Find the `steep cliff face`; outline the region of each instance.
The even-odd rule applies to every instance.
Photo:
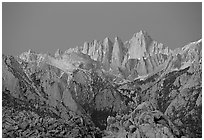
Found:
[[[141,59],[147,55],[148,53],[152,52],[151,46],[150,46],[152,42],[152,40],[150,36],[144,31],[140,31],[140,32],[134,34],[132,38],[129,42],[130,43],[130,47],[128,51],[129,57],[128,59]]]
[[[134,61],[133,60],[137,61],[138,59],[138,63],[132,65],[134,66],[131,66],[135,68],[132,70],[137,72],[139,76],[150,74],[156,71],[157,67],[161,65],[166,61],[168,56],[170,52],[168,48],[169,47],[164,47],[164,45],[153,40],[152,39],[145,31],[141,31],[133,35],[132,39],[129,42],[129,47],[127,55],[127,59],[123,61],[124,67],[128,68],[124,65],[128,64],[128,60]],[[133,71],[130,71],[130,77],[132,72]]]
[[[83,47],[80,48],[82,48],[81,51],[83,54],[86,54],[90,56],[90,58],[98,62],[99,64],[100,62],[105,70],[109,70],[110,69],[110,65],[112,56],[113,48],[113,44],[109,38],[105,38],[103,41],[99,41],[93,40],[95,41],[88,43],[89,42],[85,42]]]
[[[112,57],[111,62],[111,69],[112,67],[113,71],[117,71],[119,66],[120,67],[121,67],[124,56],[124,45],[122,41],[117,37],[116,36],[115,41],[113,47]]]
[[[165,63],[171,51],[166,47],[162,44],[155,41],[144,31],[140,31],[140,32],[134,34],[132,38],[130,40],[123,43],[123,42],[120,38],[116,37],[113,43],[111,42],[109,38],[105,38],[103,41],[99,41],[95,40],[89,43],[87,42],[84,43],[84,46],[80,47],[83,54],[87,54],[88,55],[94,60],[101,64],[101,68],[107,71],[111,71],[115,74],[119,75],[130,80],[131,79],[127,77],[136,77],[146,75],[155,71],[156,71],[159,66]],[[129,66],[129,61],[133,61],[133,60],[138,62],[136,63],[131,63],[133,68],[130,70],[128,64]],[[123,72],[120,71],[122,70]]]
[[[113,44],[109,38],[105,38],[103,42],[104,51],[102,52],[104,53],[102,63],[105,70],[109,70],[110,68],[111,59],[113,50]]]

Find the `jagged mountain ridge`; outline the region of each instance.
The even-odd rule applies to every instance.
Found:
[[[123,74],[121,75],[125,78],[134,76],[133,75],[132,73],[136,73],[136,77],[139,75],[145,75],[152,72],[153,71],[161,64],[165,61],[170,51],[169,49],[162,44],[152,40],[152,38],[145,31],[141,31],[139,32],[134,34],[132,38],[124,43],[123,42],[119,37],[115,38],[114,42],[111,42],[110,39],[106,38],[102,41],[98,41],[94,40],[94,41],[89,43],[85,42],[84,46],[80,47],[79,47],[78,51],[86,54],[90,56],[93,60],[97,61],[102,64],[105,68],[107,70],[109,70],[116,74]],[[120,72],[122,71],[120,70],[125,71],[127,72],[125,74]],[[108,61],[105,61],[110,63],[106,63],[105,64],[104,59]],[[109,50],[106,49],[109,48]]]
[[[194,61],[199,61],[201,57],[200,50],[201,50],[202,40],[195,42],[190,43],[182,48],[178,48],[174,50],[170,49],[161,43],[159,43],[151,38],[146,31],[141,31],[134,34],[132,38],[128,41],[124,42],[117,36],[113,42],[108,38],[106,38],[102,41],[93,40],[92,42],[85,42],[83,46],[68,49],[64,53],[58,49],[53,57],[47,54],[35,54],[29,51],[24,53],[20,55],[20,59],[28,61],[36,60],[41,61],[42,57],[48,63],[55,66],[56,64],[59,68],[61,67],[66,71],[72,72],[73,70],[78,68],[91,69],[102,69],[105,71],[118,76],[125,79],[132,80],[138,77],[142,76],[146,76],[169,67],[169,69],[175,69],[175,67],[180,68],[184,68],[191,64]],[[70,66],[67,65],[70,64]]]

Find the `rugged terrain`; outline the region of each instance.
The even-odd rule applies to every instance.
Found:
[[[37,53],[30,50],[18,56],[2,56],[2,131],[3,137],[122,137],[126,138],[167,137],[202,137],[202,40],[190,43],[183,47],[172,50],[161,43],[154,41],[144,30],[134,34],[130,40],[125,42],[116,37],[113,43],[108,37],[101,41],[85,42],[83,46],[72,48],[64,52],[57,50],[54,55]]]

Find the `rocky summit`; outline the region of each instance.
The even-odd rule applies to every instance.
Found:
[[[2,137],[7,138],[27,138],[36,137],[40,138],[63,137],[99,138],[103,137],[108,138],[202,138],[202,40],[192,42],[182,47],[172,50],[163,44],[153,40],[144,30],[134,34],[130,40],[124,42],[117,36],[112,43],[108,37],[101,41],[95,40],[91,42],[85,42],[84,45],[69,49],[64,52],[58,49],[55,54],[44,54],[30,50],[18,56],[2,56]]]

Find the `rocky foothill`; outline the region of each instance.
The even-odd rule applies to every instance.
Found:
[[[129,41],[123,42],[120,38],[116,37],[113,43],[108,37],[101,41],[85,42],[83,46],[71,48],[63,52],[58,49],[55,54],[43,54],[34,52],[30,50],[18,56],[2,56],[2,138],[29,138],[33,137],[38,138],[65,137],[98,138],[102,137],[111,138],[202,138],[202,40],[190,43],[183,47],[172,50],[163,44],[153,40],[144,30],[134,34]]]

